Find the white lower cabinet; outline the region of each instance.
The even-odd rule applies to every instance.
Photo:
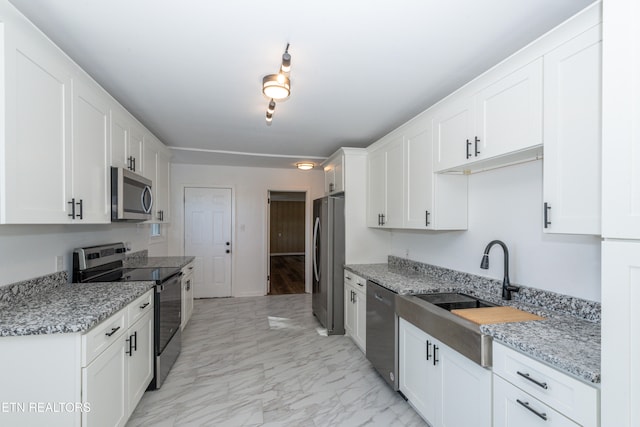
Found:
[[[82,371],[82,403],[90,407],[90,411],[82,412],[82,426],[123,426],[139,402],[154,374],[153,346],[153,291],[149,291],[112,317],[119,323],[110,323],[111,318],[99,325],[83,337],[84,359]],[[96,353],[95,348],[101,349]]]
[[[183,277],[182,275],[182,296],[181,319],[181,330],[184,330],[192,314],[194,305],[193,280],[193,275],[195,263],[193,261],[182,268]]]
[[[363,278],[349,271],[345,270],[344,274],[345,306],[345,331],[359,347],[364,352],[366,352],[366,280]]]
[[[83,404],[87,404],[90,410],[82,413],[82,426],[119,426],[124,425],[127,419],[127,380],[126,376],[127,358],[125,351],[125,338],[122,336],[82,370],[82,396]]]
[[[500,377],[496,375],[494,379],[493,404],[494,416],[494,427],[527,427],[550,426],[579,426],[579,425],[523,391]]]
[[[423,418],[434,427],[443,426],[451,427],[460,426],[484,426],[488,427],[492,426],[491,401],[492,377],[491,372],[461,355],[404,319],[399,318],[399,382],[400,390]]]
[[[68,333],[31,335],[0,338],[0,378],[7,387],[0,387],[0,402],[25,402],[25,411],[0,412],[0,426],[22,427],[46,426],[51,427],[67,427],[124,426],[153,377],[154,360],[153,355],[153,331],[154,293],[151,289],[119,311],[84,333]],[[30,411],[28,402],[34,402]],[[52,405],[48,411],[44,405]]]
[[[573,378],[504,345],[494,342],[493,347],[494,395],[494,426],[536,426],[540,425],[561,426],[572,426],[576,425],[594,427],[599,425],[600,392],[597,388]]]

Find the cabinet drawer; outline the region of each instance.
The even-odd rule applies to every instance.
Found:
[[[100,354],[113,343],[118,341],[125,331],[127,327],[127,310],[123,309],[99,324],[87,333],[82,336],[82,366],[86,367]]]
[[[498,343],[493,342],[493,372],[547,405],[566,416],[585,426],[594,426],[598,424],[599,414],[599,390],[512,349]]]
[[[357,290],[361,290],[362,292],[366,292],[366,279],[365,279],[350,271],[346,270],[345,269],[344,274],[345,284],[350,284]]]
[[[190,277],[193,274],[194,270],[194,263],[193,261],[191,262],[182,268],[183,277],[183,281],[185,277],[186,278]]]
[[[569,419],[522,390],[496,375],[494,375],[493,409],[494,417],[494,427],[528,427],[547,426],[556,427],[560,426],[575,427],[580,426]]]
[[[133,325],[134,323],[148,312],[152,312],[154,305],[154,288],[149,291],[141,296],[133,302],[129,304],[127,309],[128,313],[128,325]]]

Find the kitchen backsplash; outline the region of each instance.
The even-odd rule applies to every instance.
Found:
[[[14,301],[19,298],[35,294],[40,292],[49,290],[68,283],[68,274],[66,270],[23,281],[13,283],[0,287],[0,303],[9,303]]]
[[[139,262],[147,259],[148,257],[148,250],[144,249],[136,252],[131,253],[126,255],[124,262],[124,266],[127,267],[131,264],[139,263]]]
[[[521,287],[519,292],[513,294],[513,299],[552,310],[562,312],[590,321],[597,322],[601,321],[601,303],[582,299],[575,297],[516,284]],[[497,280],[432,265],[390,255],[388,259],[389,270],[394,270],[404,274],[424,274],[460,284],[485,291],[489,290],[493,293],[501,294],[502,282]]]

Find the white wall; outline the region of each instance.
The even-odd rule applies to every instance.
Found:
[[[494,239],[503,240],[508,246],[510,254],[510,275],[512,283],[553,291],[595,301],[600,301],[600,238],[595,236],[552,235],[542,233],[542,160],[476,174],[469,176],[469,225],[467,231],[445,232],[431,232],[393,231],[391,237],[391,253],[396,256],[407,257],[414,260],[498,279],[503,278],[503,259],[500,247],[494,247],[490,253],[490,270],[481,270],[479,266],[486,243]]]
[[[169,229],[169,255],[184,255],[184,210],[183,201],[184,187],[222,187],[231,188],[235,213],[232,226],[233,255],[232,276],[232,296],[247,296],[264,295],[266,288],[267,260],[267,194],[268,190],[285,191],[307,191],[307,237],[311,234],[310,226],[312,207],[312,200],[323,195],[324,187],[324,176],[322,170],[302,171],[290,169],[256,168],[181,164],[171,164],[171,225]],[[310,256],[307,256],[307,290],[311,279]],[[310,254],[311,244],[310,237],[307,241],[307,253]]]
[[[123,241],[131,242],[132,251],[146,250],[149,240],[149,225],[141,224],[123,224],[87,225],[78,224],[70,225],[0,225],[0,286],[56,272],[56,256],[63,256],[64,265],[71,279],[72,265],[72,252],[74,248]],[[162,243],[156,248],[162,252]]]

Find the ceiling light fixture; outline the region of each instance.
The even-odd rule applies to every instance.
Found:
[[[290,90],[291,86],[290,81],[289,74],[291,67],[291,56],[288,52],[289,44],[287,44],[284,54],[282,56],[282,61],[279,72],[276,74],[269,74],[263,77],[263,83],[262,90],[264,95],[270,98],[266,117],[267,125],[272,122],[273,115],[275,108],[275,101],[285,99],[290,96]]]
[[[301,162],[296,164],[296,167],[301,170],[309,170],[314,168],[314,163]]]

